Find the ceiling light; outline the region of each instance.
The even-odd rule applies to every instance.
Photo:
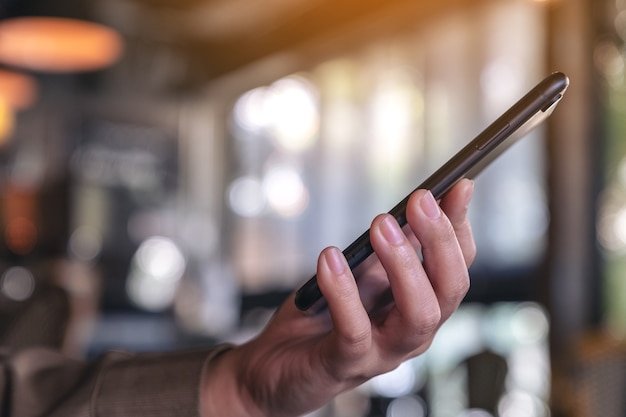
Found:
[[[6,20],[0,24],[0,62],[8,65],[41,72],[78,72],[102,69],[114,63],[120,56],[123,48],[121,36],[110,28],[94,23],[64,18],[40,17],[24,17]]]

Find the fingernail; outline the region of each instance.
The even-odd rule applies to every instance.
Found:
[[[420,204],[423,211],[429,219],[434,220],[438,219],[441,215],[441,210],[430,191],[428,191],[421,197]]]
[[[381,229],[383,236],[389,243],[394,244],[398,244],[403,243],[404,235],[400,227],[397,222],[392,216],[388,215],[383,220],[381,224]]]
[[[331,271],[335,274],[342,274],[345,270],[345,262],[344,257],[340,250],[336,248],[331,248],[326,251],[325,258],[327,264]]]

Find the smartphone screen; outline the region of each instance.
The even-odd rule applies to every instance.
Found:
[[[505,112],[415,189],[429,189],[435,198],[439,199],[462,178],[474,178],[495,159],[513,144],[548,117],[562,98],[569,84],[568,76],[557,71],[544,79]],[[343,251],[345,257],[352,271],[374,252],[370,242],[368,229]],[[296,292],[295,303],[300,310],[308,310],[323,297],[317,285],[317,279],[314,275]],[[401,227],[406,225],[406,207],[410,193],[388,212],[396,218]]]

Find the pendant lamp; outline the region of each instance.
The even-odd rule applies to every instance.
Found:
[[[104,68],[112,64],[120,57],[123,47],[121,36],[111,28],[95,23],[73,19],[52,17],[21,17],[6,20],[0,23],[0,63],[20,68],[39,72],[60,73],[66,73],[92,71]]]

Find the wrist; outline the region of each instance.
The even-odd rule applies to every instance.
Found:
[[[265,417],[253,402],[240,379],[239,364],[241,363],[239,354],[241,348],[229,346],[208,359],[203,369],[200,387],[200,417]]]

